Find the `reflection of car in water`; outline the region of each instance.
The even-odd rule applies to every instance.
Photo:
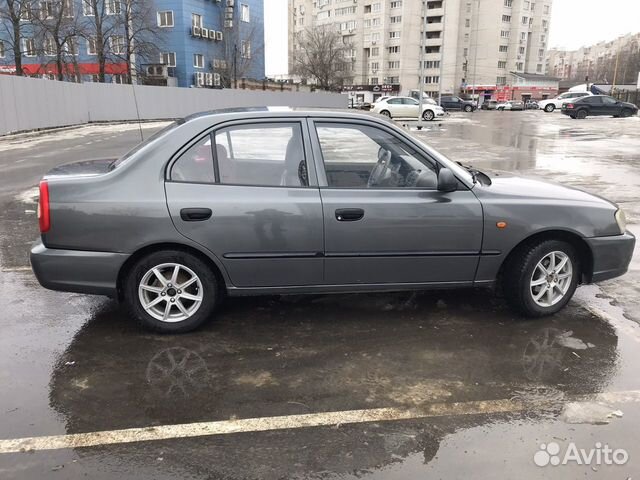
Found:
[[[501,111],[520,111],[524,110],[524,103],[521,101],[507,101],[505,102],[500,103],[496,106],[496,110]]]
[[[468,296],[446,293],[364,294],[353,296],[332,296],[229,299],[218,320],[194,336],[151,336],[131,325],[115,304],[108,304],[83,326],[58,360],[50,382],[50,406],[65,420],[67,433],[90,432],[123,428],[387,407],[418,408],[431,404],[519,397],[535,409],[542,391],[567,397],[602,391],[615,371],[617,338],[612,326],[575,306],[551,319],[533,322],[513,322],[509,311],[497,305],[487,315],[482,294]],[[262,478],[257,469],[270,472],[269,479],[296,476],[306,479],[326,472],[351,474],[383,468],[417,454],[426,463],[434,457],[444,436],[458,429],[483,425],[494,417],[477,415],[471,417],[436,419],[302,429],[180,440],[180,448],[163,443],[131,444],[109,450],[110,458],[145,461],[148,456],[135,449],[162,449],[164,460],[159,468],[209,473],[214,478]],[[592,346],[579,351],[566,347],[567,339]],[[92,457],[92,450],[76,449],[76,455]],[[229,464],[233,464],[233,475],[226,475]],[[311,454],[300,454],[303,445]]]
[[[496,110],[498,105],[498,101],[494,100],[488,100],[484,102],[483,102],[481,106],[482,111],[483,110]]]

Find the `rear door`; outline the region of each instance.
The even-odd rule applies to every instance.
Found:
[[[481,205],[473,193],[465,187],[453,192],[445,193],[437,190],[437,163],[389,127],[364,121],[328,119],[314,119],[310,127],[324,211],[325,243],[325,284],[351,284],[469,283],[473,281],[480,252],[483,226]]]
[[[602,98],[602,115],[621,115],[622,107],[621,103],[612,97],[605,96],[600,98]]]
[[[408,117],[417,118],[419,115],[419,103],[416,99],[406,97],[402,99],[403,101],[403,107],[405,110],[405,115]]]
[[[402,98],[391,98],[387,100],[387,104],[393,118],[394,117],[404,117],[405,115],[404,107],[403,105]]]
[[[317,284],[322,282],[323,223],[321,203],[314,168],[306,168],[310,150],[305,122],[295,118],[237,121],[208,132],[185,146],[172,163],[166,186],[167,201],[174,224],[182,234],[213,252],[221,260],[235,287],[261,287]]]

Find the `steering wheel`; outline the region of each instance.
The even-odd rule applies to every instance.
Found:
[[[391,152],[387,150],[380,146],[378,153],[378,160],[371,172],[369,178],[367,182],[367,186],[370,187],[378,185],[384,178],[386,172],[389,167],[389,165],[391,158]]]

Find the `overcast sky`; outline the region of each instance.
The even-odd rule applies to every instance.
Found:
[[[610,40],[627,33],[635,33],[640,31],[640,0],[554,0],[552,13],[549,46],[571,49],[575,49],[604,40]],[[264,0],[265,9],[266,73],[272,75],[287,73],[287,0]]]

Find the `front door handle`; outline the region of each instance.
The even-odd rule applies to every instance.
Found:
[[[208,220],[212,215],[212,210],[208,208],[184,208],[180,210],[180,216],[183,221],[201,221]]]
[[[365,213],[363,209],[355,208],[347,208],[343,209],[337,209],[335,212],[335,216],[338,221],[357,221],[363,218]]]

